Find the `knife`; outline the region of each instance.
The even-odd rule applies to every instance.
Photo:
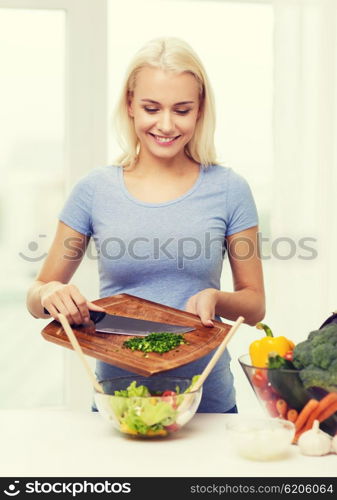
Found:
[[[90,318],[95,323],[96,333],[108,333],[125,335],[146,336],[154,332],[162,333],[163,332],[167,332],[179,334],[186,333],[195,330],[193,327],[150,321],[115,315],[97,311],[90,311]]]
[[[96,333],[102,333],[139,336],[146,336],[154,332],[162,333],[163,332],[167,332],[179,334],[190,332],[195,330],[195,327],[184,326],[144,320],[133,318],[109,314],[104,312],[96,311],[89,311],[91,322],[93,322]],[[49,314],[49,312],[44,308],[44,313]]]

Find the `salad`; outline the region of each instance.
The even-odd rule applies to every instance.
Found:
[[[126,390],[116,390],[113,395],[102,395],[102,397],[107,399],[112,414],[116,424],[121,432],[132,435],[145,436],[165,436],[172,432],[176,431],[192,417],[196,408],[195,403],[199,401],[196,394],[188,395],[191,387],[199,377],[199,374],[193,377],[190,385],[182,394],[178,385],[175,391],[169,390],[152,392],[144,385],[137,385],[137,381],[132,381]],[[183,401],[189,397],[189,405],[182,405]]]

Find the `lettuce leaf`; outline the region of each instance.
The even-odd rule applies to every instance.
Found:
[[[177,414],[177,411],[173,409],[169,403],[163,401],[158,403],[154,405],[146,401],[142,409],[140,413],[140,417],[146,425],[151,426],[160,423],[163,425],[169,425],[174,422]]]
[[[124,423],[131,429],[136,431],[141,434],[146,434],[149,429],[148,425],[145,424],[140,416],[137,415],[135,411],[131,409],[125,416],[123,420]]]
[[[126,410],[127,412],[128,407],[127,400],[125,397],[111,396],[110,400],[110,404],[112,408],[114,414],[119,420],[124,414]]]
[[[150,393],[146,386],[141,385],[137,387],[137,382],[133,381],[127,388],[126,390],[117,391],[113,391],[115,396],[127,397],[131,397],[136,396],[144,397],[150,396]]]
[[[189,393],[191,391],[192,387],[200,377],[200,375],[197,375],[193,376],[190,386],[183,392],[185,393]]]

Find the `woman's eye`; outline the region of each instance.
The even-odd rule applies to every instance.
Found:
[[[159,109],[155,108],[144,107],[145,111],[151,113],[158,111],[158,110]]]
[[[159,111],[159,109],[157,108],[153,108],[145,106],[144,109],[146,112],[151,113],[155,113]],[[182,110],[178,110],[178,109],[174,112],[180,115],[186,115],[190,110],[191,109]]]
[[[187,114],[190,110],[188,109],[186,110],[176,110],[176,114],[177,113],[181,115],[183,115]]]

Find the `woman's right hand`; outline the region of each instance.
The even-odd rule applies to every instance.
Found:
[[[90,319],[89,310],[105,312],[103,308],[89,301],[83,296],[75,285],[71,284],[65,284],[53,281],[45,284],[41,287],[40,292],[41,306],[47,310],[54,319],[58,320],[58,314],[61,313],[65,316],[70,324],[79,324],[88,323]]]

